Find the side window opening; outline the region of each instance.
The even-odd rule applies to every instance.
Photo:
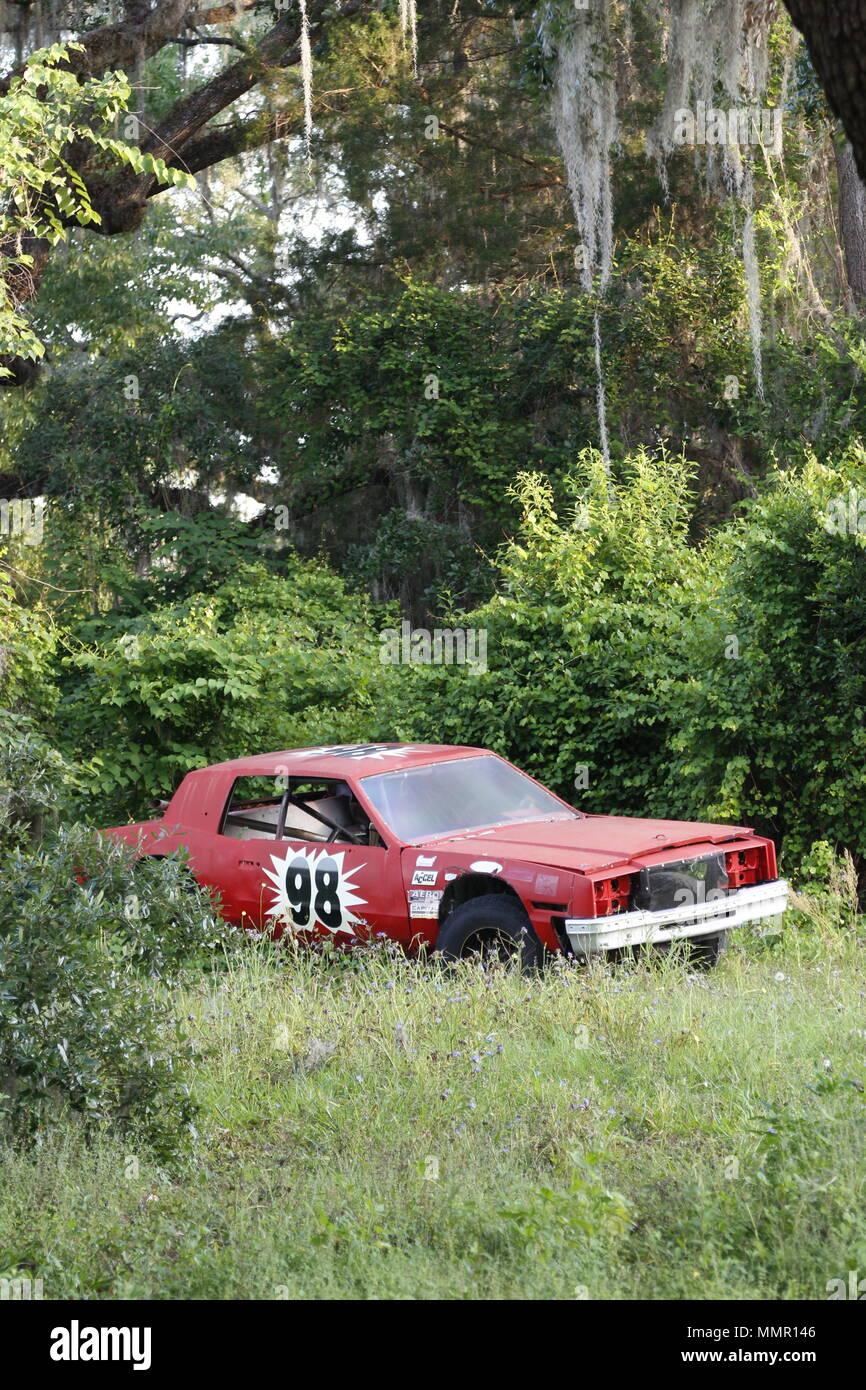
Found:
[[[257,776],[247,776],[236,779],[232,789],[224,817],[221,834],[240,840],[260,839],[276,839],[284,793],[280,778]]]
[[[336,779],[313,779],[291,778],[282,837],[288,839],[299,839],[330,843],[371,843],[371,827],[369,819],[355,798],[350,786],[344,781]]]
[[[335,779],[289,778],[288,790],[284,776],[246,776],[235,779],[223,818],[221,833],[230,838],[241,840],[273,840],[277,838],[325,843],[352,843],[381,846],[383,842],[346,781]]]

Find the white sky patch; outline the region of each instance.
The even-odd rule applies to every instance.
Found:
[[[239,493],[234,495],[233,504],[233,510],[242,522],[247,522],[259,516],[267,509],[265,504],[248,494]]]

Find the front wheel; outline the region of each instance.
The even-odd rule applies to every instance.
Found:
[[[711,935],[652,944],[642,949],[648,951],[650,955],[665,956],[673,952],[693,970],[708,970],[717,965],[728,948],[728,931],[724,931]]]
[[[689,944],[689,954],[690,962],[696,969],[710,969],[716,965],[728,949],[728,931],[723,931],[711,936],[702,937],[692,940]]]
[[[435,952],[447,961],[454,961],[473,957],[483,961],[499,961],[518,964],[525,971],[537,970],[542,963],[544,951],[520,902],[505,894],[493,893],[474,898],[454,909],[447,918],[437,937]]]

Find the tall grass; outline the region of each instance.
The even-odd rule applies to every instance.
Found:
[[[866,973],[860,924],[808,914],[801,904],[780,934],[745,935],[716,971],[697,975],[675,957],[617,967],[558,964],[539,977],[408,962],[385,948],[354,955],[287,953],[261,945],[228,959],[223,970],[190,978],[171,1000],[197,1048],[196,1094],[201,1107],[195,1158],[171,1173],[107,1135],[86,1149],[73,1131],[47,1139],[35,1155],[6,1154],[0,1196],[0,1271],[42,1277],[46,1297],[491,1299],[822,1298],[829,1280],[857,1267],[866,1276],[864,1081],[866,1077]]]

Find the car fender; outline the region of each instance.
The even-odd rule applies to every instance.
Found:
[[[476,854],[455,854],[416,846],[407,848],[401,855],[405,890],[410,918],[428,923],[438,930],[455,907],[473,897],[504,892],[520,901],[538,938],[548,950],[559,951],[562,943],[552,919],[567,916],[572,895],[574,875],[567,871],[526,862],[495,859],[486,845]]]

